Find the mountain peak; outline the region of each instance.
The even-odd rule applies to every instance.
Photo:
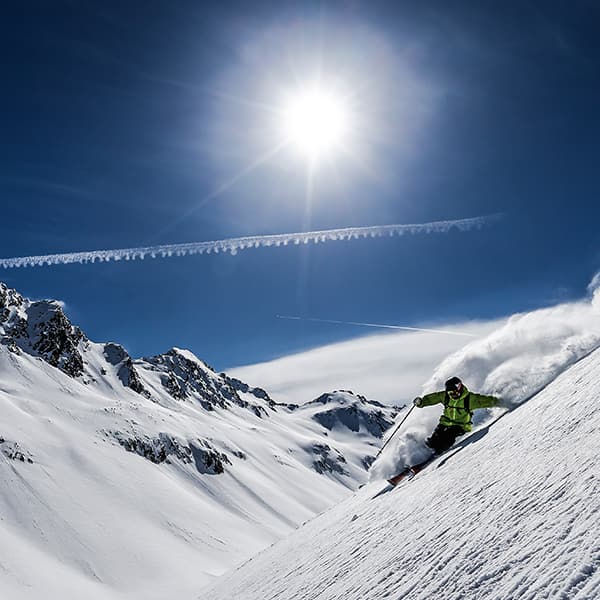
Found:
[[[23,351],[40,357],[48,363],[73,377],[77,377],[84,372],[84,360],[82,354],[85,350],[88,340],[79,327],[73,326],[65,314],[62,303],[54,300],[29,301],[17,292],[9,288],[4,284],[0,284],[0,340],[11,351],[17,354]]]
[[[299,408],[303,411],[311,412],[311,418],[330,431],[339,428],[351,431],[355,433],[362,431],[381,439],[385,431],[393,425],[397,410],[383,405],[377,402],[368,400],[365,397],[346,390],[339,390],[323,394]]]
[[[26,557],[34,543],[39,571],[51,573],[57,554],[75,578],[89,575],[88,565],[94,565],[94,579],[130,589],[134,578],[147,585],[149,565],[163,564],[160,570],[179,582],[195,569],[193,587],[201,585],[345,497],[364,482],[380,441],[378,428],[368,425],[380,418],[391,422],[395,409],[382,408],[350,392],[334,392],[306,405],[280,405],[263,389],[216,371],[189,350],[176,347],[154,357],[135,359],[117,342],[95,343],[67,319],[62,303],[50,300],[30,301],[3,284],[0,288],[0,396],[3,408],[0,442],[0,475],[7,484],[0,498],[0,512],[9,529],[18,533],[9,543]],[[124,580],[112,579],[115,560],[131,565]],[[39,597],[50,583],[42,575],[34,597]],[[31,570],[24,562],[22,580],[32,587]],[[104,561],[106,547],[111,549],[111,559]],[[65,536],[65,526],[77,534]],[[67,488],[70,494],[56,493]]]

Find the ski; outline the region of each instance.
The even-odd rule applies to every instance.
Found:
[[[412,466],[406,468],[402,471],[396,475],[388,479],[387,478],[387,482],[393,486],[397,486],[400,482],[405,480],[409,481],[417,475],[421,471],[433,461],[438,456],[434,456],[422,462]]]
[[[412,478],[413,474],[410,468],[406,468],[406,469],[402,471],[396,475],[388,479],[387,478],[387,482],[394,487],[398,485],[402,481],[407,479]]]

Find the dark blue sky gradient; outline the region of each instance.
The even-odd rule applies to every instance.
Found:
[[[599,194],[600,84],[599,7],[595,2],[302,2],[224,2],[212,5],[195,2],[23,2],[3,10],[0,41],[3,59],[3,93],[0,99],[0,257],[219,239],[246,235],[378,224],[420,222],[504,212],[503,222],[481,231],[253,250],[234,256],[206,256],[3,271],[0,279],[29,296],[62,298],[70,315],[95,341],[119,340],[136,356],[163,352],[173,345],[189,348],[219,369],[254,362],[365,333],[357,327],[277,320],[275,314],[405,325],[496,317],[580,297],[600,263]],[[433,97],[426,124],[402,140],[401,99],[392,95],[373,109],[390,119],[389,135],[371,146],[377,174],[371,177],[354,168],[330,169],[318,175],[309,213],[305,197],[305,170],[293,161],[264,163],[212,198],[213,193],[253,161],[254,108],[233,101],[222,92],[255,102],[268,102],[246,83],[274,73],[265,55],[257,72],[244,72],[244,55],[255,40],[290,27],[305,30],[309,39],[323,39],[323,62],[343,69],[344,49],[335,48],[335,33],[368,29],[407,64]],[[387,85],[376,76],[386,70],[366,47],[363,59],[374,76],[368,86]]]

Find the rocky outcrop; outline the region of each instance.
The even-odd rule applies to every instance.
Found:
[[[84,370],[84,361],[79,346],[81,342],[86,343],[87,339],[79,327],[73,326],[58,303],[50,301],[34,302],[27,310],[28,322],[29,340],[34,351],[47,362],[72,377],[76,377],[82,374]]]
[[[26,463],[32,464],[33,460],[31,454],[20,446],[17,442],[8,440],[0,436],[0,451],[9,459]]]
[[[228,457],[225,453],[220,452],[213,447],[205,440],[200,440],[199,444],[189,443],[196,468],[200,474],[222,474],[225,470],[225,464],[231,465],[232,464]]]
[[[172,437],[165,433],[160,433],[158,437],[151,437],[140,434],[126,434],[119,431],[105,432],[105,434],[115,439],[126,451],[135,453],[156,464],[167,461],[169,457],[177,458],[185,463],[191,463],[191,449],[186,445],[184,445]]]
[[[344,466],[347,462],[344,456],[337,450],[330,447],[329,445],[321,443],[314,443],[311,449],[312,453],[316,456],[313,462],[313,467],[316,472],[320,474],[331,473],[331,474],[348,475],[348,473]]]
[[[9,288],[3,283],[0,282],[0,322],[8,320],[11,309],[16,309],[22,307],[25,301],[22,295],[19,294],[16,290]]]
[[[223,408],[227,406],[227,402],[238,399],[236,391],[232,388],[207,365],[192,357],[190,353],[173,348],[164,354],[144,359],[146,363],[152,365],[153,370],[161,372],[161,383],[170,396],[177,400],[197,399],[206,410],[212,410],[218,406]]]
[[[219,375],[208,365],[198,359],[190,352],[174,348],[164,354],[143,359],[145,363],[151,365],[152,369],[161,373],[161,383],[170,396],[177,400],[194,400],[199,402],[204,409],[211,411],[217,407],[226,408],[233,404],[248,409],[261,418],[268,415],[263,403],[272,408],[275,404],[264,390],[257,388],[251,388],[242,382],[229,377],[223,374]],[[255,403],[242,399],[239,392],[247,392],[264,402]]]
[[[382,438],[385,431],[392,426],[397,413],[396,409],[385,406],[377,402],[372,401],[348,391],[324,394],[306,405],[305,406],[323,405],[329,407],[315,413],[312,418],[330,432],[337,426],[346,428],[353,432],[365,431],[378,438]]]
[[[82,331],[71,323],[64,313],[60,302],[45,300],[34,302],[27,300],[4,284],[0,284],[0,332],[2,341],[12,352],[19,353],[23,351],[40,357],[48,363],[72,377],[79,377],[84,372],[84,360],[82,354],[88,341]]]
[[[117,368],[117,376],[123,385],[131,389],[135,392],[144,396],[151,399],[151,394],[144,386],[139,374],[135,368],[132,360],[130,356],[122,346],[111,342],[104,345],[104,356],[108,363]]]
[[[231,387],[237,391],[250,394],[261,400],[265,401],[269,406],[269,407],[274,409],[278,404],[270,398],[269,394],[264,389],[257,387],[252,387],[246,383],[238,379],[229,376],[225,373],[221,373],[220,375]]]
[[[117,431],[104,432],[106,437],[110,437],[117,441],[126,451],[135,453],[156,464],[165,462],[170,463],[174,458],[186,464],[193,464],[199,473],[212,475],[225,473],[225,465],[232,464],[227,454],[217,451],[207,440],[198,440],[190,442],[181,441],[166,433],[160,433],[157,438],[139,434],[127,434]]]

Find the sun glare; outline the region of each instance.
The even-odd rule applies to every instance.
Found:
[[[284,111],[283,118],[283,124],[284,134],[291,144],[308,157],[314,159],[342,146],[349,129],[349,116],[344,102],[333,94],[316,89],[300,93],[292,97]]]

